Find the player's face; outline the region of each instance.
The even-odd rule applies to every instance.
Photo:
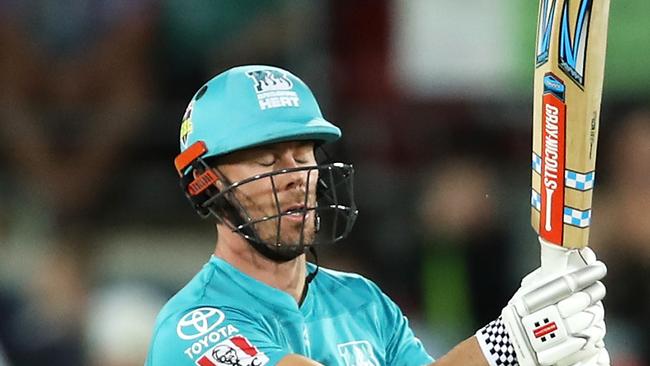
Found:
[[[244,209],[243,215],[255,220],[305,208],[305,198],[308,193],[307,207],[316,207],[316,190],[318,170],[305,170],[289,173],[279,174],[257,180],[241,185],[234,190],[235,197]],[[283,142],[237,152],[227,156],[219,167],[222,173],[233,183],[257,175],[284,169],[296,168],[316,165],[313,142]],[[303,221],[303,211],[260,222],[252,226],[262,241],[273,246],[279,241],[283,245],[301,245],[301,232],[303,237],[302,242],[306,245],[313,243],[315,235],[315,211],[308,211]],[[280,229],[278,234],[278,224]]]

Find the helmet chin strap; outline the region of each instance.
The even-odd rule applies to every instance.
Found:
[[[314,263],[315,267],[314,271],[308,274],[306,278],[306,283],[307,285],[312,282],[312,281],[315,277],[317,274],[319,269],[319,265],[318,258],[316,250],[314,246],[310,246],[309,249],[310,252],[314,258]]]
[[[241,214],[235,209],[232,203],[228,202],[226,206],[226,218],[221,219],[234,231],[237,232],[259,253],[265,257],[277,263],[285,263],[292,260],[305,253],[307,248],[314,258],[315,269],[311,272],[307,274],[305,284],[299,303],[302,304],[307,295],[308,288],[310,284],[316,276],[320,268],[316,248],[312,245],[307,246],[303,245],[279,247],[274,249],[270,246],[263,244],[256,232],[249,226],[245,226],[241,229],[235,229],[239,226],[242,225],[245,221]],[[316,230],[318,231],[320,227],[320,217],[316,215]],[[252,240],[248,239],[247,236],[258,239]],[[233,222],[230,221],[232,218]]]
[[[247,222],[229,200],[225,206],[226,216],[222,218],[226,225],[246,239],[249,244],[259,253],[265,257],[277,263],[284,263],[292,260],[305,253],[307,248],[304,244],[292,246],[272,246],[264,244],[255,230],[250,226],[243,225]],[[252,240],[247,238],[254,238],[257,240]],[[238,230],[237,227],[243,227]]]
[[[290,246],[273,246],[265,244],[258,234],[251,226],[247,225],[247,221],[243,215],[246,211],[238,201],[232,202],[231,199],[225,198],[225,215],[221,215],[210,207],[209,209],[213,215],[220,218],[230,229],[244,237],[251,246],[259,253],[265,257],[277,263],[284,263],[292,260],[305,253],[307,247],[311,247],[303,244]],[[232,184],[223,172],[218,167],[213,168],[219,173],[225,183]],[[317,217],[316,231],[318,231],[320,224],[320,218]],[[239,205],[240,209],[235,208],[235,204]],[[249,239],[254,237],[254,240]]]
[[[319,270],[319,263],[316,248],[312,245],[306,246],[302,244],[294,246],[277,247],[274,249],[270,246],[263,244],[254,230],[250,226],[246,226],[239,230],[233,229],[240,225],[245,221],[230,202],[227,206],[228,217],[233,217],[240,222],[235,225],[231,222],[233,232],[239,232],[256,251],[265,257],[277,263],[285,263],[294,259],[303,254],[308,249],[314,258],[315,269],[306,276],[306,285],[304,289],[303,298],[306,294],[307,286],[313,281]],[[317,221],[317,232],[320,226],[320,217],[316,215]],[[245,237],[247,236],[259,239],[257,240],[250,240]]]

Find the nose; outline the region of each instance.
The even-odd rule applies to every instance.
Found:
[[[285,173],[277,177],[282,178],[280,186],[285,190],[291,190],[306,187],[309,172],[305,170],[300,170],[300,171]],[[295,163],[290,167],[286,167],[283,169],[290,169],[300,167]]]
[[[313,184],[312,180],[313,178],[311,170],[300,170],[298,171],[281,174],[276,177],[278,186],[283,190],[290,190],[300,188],[304,188],[307,184],[308,179],[310,185]],[[297,162],[291,154],[282,156],[280,169],[292,169],[301,167],[302,165]]]
[[[289,173],[287,174],[292,176],[287,178],[286,184],[283,187],[286,191],[304,187],[306,184],[306,180],[302,176],[306,174],[305,172],[298,172],[294,173]]]

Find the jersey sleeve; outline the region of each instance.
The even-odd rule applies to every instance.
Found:
[[[219,308],[206,306],[192,309],[171,316],[161,321],[154,333],[145,366],[196,366],[244,365],[273,366],[290,353],[280,346],[270,328],[263,319],[252,314],[245,313],[237,309]]]
[[[383,327],[382,331],[386,342],[387,365],[398,365],[419,366],[428,365],[435,360],[426,352],[422,343],[414,334],[409,325],[408,320],[397,305],[374,284],[372,284],[379,298],[381,317],[385,320],[381,323]]]

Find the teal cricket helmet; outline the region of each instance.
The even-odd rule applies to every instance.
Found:
[[[271,260],[281,262],[293,259],[315,244],[338,242],[348,235],[357,216],[352,187],[353,166],[341,163],[319,164],[271,171],[235,182],[229,181],[217,168],[208,163],[208,159],[221,156],[240,150],[278,142],[301,140],[314,141],[317,145],[338,140],[342,133],[336,126],[324,119],[314,95],[304,82],[288,71],[272,66],[255,65],[235,67],[219,74],[201,87],[191,100],[183,117],[180,134],[180,153],[174,161],[184,193],[201,217],[215,217],[233,231],[239,233],[260,253]],[[262,180],[269,180],[275,199],[274,213],[263,217],[252,217],[233,192],[246,184]],[[305,189],[303,203],[290,209],[281,207],[274,179],[284,174],[300,174],[308,178],[304,186],[309,187],[309,177],[317,176],[316,192]],[[281,224],[283,216],[302,215],[299,239],[293,241],[282,237]],[[257,228],[265,222],[276,226],[274,238],[263,238]],[[314,193],[317,201],[314,205]]]
[[[203,157],[207,158],[220,156],[239,150],[266,144],[294,140],[312,140],[322,143],[336,141],[341,135],[340,129],[323,118],[320,108],[312,92],[304,82],[288,71],[277,67],[261,65],[251,65],[232,68],[216,76],[201,87],[191,100],[183,117],[180,134],[180,147],[181,153],[198,141],[203,141],[207,150]]]

